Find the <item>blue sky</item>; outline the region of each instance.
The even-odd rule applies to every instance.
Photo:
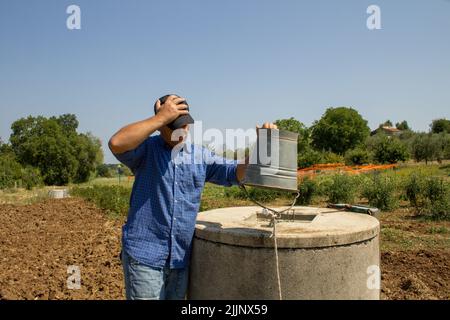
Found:
[[[18,118],[30,115],[76,114],[80,123],[79,131],[90,131],[104,142],[123,125],[151,116],[154,100],[167,93],[175,92],[187,98],[194,118],[203,121],[203,128],[249,128],[259,123],[293,116],[309,126],[314,120],[319,119],[327,107],[352,106],[360,112],[373,128],[388,118],[395,122],[406,119],[415,130],[427,130],[432,119],[450,116],[450,0],[370,1],[359,0],[325,1],[275,0],[179,1],[57,0],[47,1],[0,0],[0,136],[5,141],[9,136],[11,123]],[[66,29],[67,8],[71,3],[81,7],[81,30]],[[367,6],[377,4],[381,10],[381,30],[367,30]],[[114,162],[109,150],[105,149],[105,162]]]

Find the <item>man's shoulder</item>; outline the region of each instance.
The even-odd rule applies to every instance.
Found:
[[[162,145],[162,139],[160,135],[159,134],[157,135],[152,135],[147,138],[144,142],[145,144],[155,146]]]

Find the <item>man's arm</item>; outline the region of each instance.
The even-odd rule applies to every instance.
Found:
[[[172,95],[168,97],[165,103],[161,107],[159,99],[156,103],[157,109],[157,114],[154,116],[147,119],[130,124],[124,127],[114,134],[109,141],[109,147],[114,154],[120,154],[135,149],[146,139],[157,130],[176,119],[179,116],[188,113],[186,104],[176,104],[186,99]]]
[[[109,146],[111,150],[114,154],[120,154],[132,150],[136,148],[147,138],[153,133],[164,125],[164,123],[157,114],[153,117],[140,121],[130,124],[122,128],[116,133],[113,135],[109,141]]]

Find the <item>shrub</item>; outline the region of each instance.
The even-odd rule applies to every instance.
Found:
[[[349,150],[345,155],[345,163],[348,165],[361,165],[366,164],[370,162],[370,152],[362,148],[354,148],[356,149]]]
[[[22,187],[27,188],[25,189],[30,190],[34,187],[38,186],[42,186],[44,183],[39,169],[29,166],[27,166],[21,170],[21,177]]]
[[[321,193],[328,197],[328,201],[332,203],[349,203],[353,202],[355,197],[357,184],[357,180],[353,177],[345,174],[336,174],[327,179],[322,181],[321,186],[322,190]]]
[[[322,156],[321,152],[314,150],[309,148],[303,152],[299,153],[298,156],[297,160],[297,164],[299,168],[304,168],[309,167],[315,164],[323,162],[322,161]]]
[[[330,163],[343,163],[345,158],[341,155],[328,151],[319,151],[308,148],[303,152],[299,152],[297,160],[297,164],[299,168],[304,168],[309,167],[315,164]]]
[[[322,163],[344,163],[345,159],[344,160],[344,156],[331,152],[323,152],[322,155]]]
[[[114,216],[124,215],[128,212],[131,189],[121,186],[94,185],[90,187],[75,187],[71,189],[71,194],[75,196],[79,196],[93,203],[100,208],[106,210],[110,214]]]
[[[409,200],[411,206],[417,209],[415,210],[420,212],[422,193],[424,189],[425,178],[422,174],[416,173],[412,173],[407,179],[404,187],[404,191],[406,199]]]
[[[376,162],[383,163],[396,163],[400,161],[404,161],[408,159],[409,155],[407,147],[405,143],[394,137],[387,136],[383,134],[378,134],[368,139],[367,143],[369,148],[373,153],[373,157]]]
[[[416,209],[416,214],[434,219],[450,219],[450,192],[449,183],[442,178],[436,177],[426,177],[422,174],[415,173],[410,175],[404,187],[405,196],[409,201],[411,206]]]
[[[367,198],[370,205],[378,208],[384,211],[395,209],[398,205],[398,200],[396,196],[396,188],[397,184],[395,178],[391,176],[387,175],[382,175],[376,172],[364,185],[362,193],[363,197]]]
[[[9,155],[0,155],[0,189],[11,188],[15,186],[15,182],[19,180],[21,176],[21,165],[17,162],[13,156],[8,154]]]
[[[443,178],[430,177],[426,179],[425,186],[424,194],[426,198],[424,209],[423,213],[430,216],[431,218],[439,220],[442,219],[450,219],[450,192],[448,183],[445,182]]]
[[[102,177],[109,178],[113,177],[113,173],[111,167],[106,164],[101,164],[96,167],[97,175],[97,176]]]
[[[303,205],[310,205],[314,196],[317,192],[318,187],[316,182],[311,179],[307,178],[302,181],[301,182],[298,187],[299,191],[299,196],[297,199],[296,204]]]

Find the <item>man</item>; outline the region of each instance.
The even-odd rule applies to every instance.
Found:
[[[127,299],[185,299],[188,281],[188,267],[195,224],[202,190],[206,181],[225,186],[237,185],[244,177],[246,165],[218,157],[205,148],[185,143],[190,124],[194,122],[185,99],[175,95],[168,95],[158,99],[154,106],[155,115],[147,119],[125,126],[112,136],[109,142],[109,147],[118,160],[129,167],[136,176],[132,191],[127,222],[123,227],[121,256],[123,267]],[[194,154],[201,155],[201,163],[191,161]],[[263,128],[276,128],[274,124],[264,123]],[[151,136],[157,129],[161,134]],[[183,144],[184,148],[177,148]]]

